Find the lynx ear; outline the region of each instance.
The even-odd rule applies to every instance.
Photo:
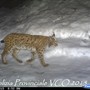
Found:
[[[55,34],[54,31],[52,37],[55,37]]]

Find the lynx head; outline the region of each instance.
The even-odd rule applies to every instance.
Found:
[[[58,45],[56,40],[55,33],[52,34],[54,35],[50,36],[49,41],[49,47],[52,46],[57,46]]]

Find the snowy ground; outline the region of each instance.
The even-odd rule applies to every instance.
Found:
[[[21,55],[18,57],[24,61],[24,63],[22,64],[20,64],[13,59],[9,54],[8,59],[8,65],[3,65],[1,62],[0,67],[1,67],[0,72],[0,82],[10,82],[9,83],[13,82],[13,85],[9,84],[12,86],[17,86],[21,87],[25,86],[29,87],[34,86],[53,86],[57,87],[62,86],[69,86],[73,87],[78,86],[82,86],[90,82],[90,76],[89,78],[90,70],[90,63],[89,65],[90,55],[89,57],[90,49],[89,51],[90,44],[86,45],[80,45],[80,40],[78,41],[77,39],[77,43],[72,41],[74,40],[73,39],[71,40],[67,39],[69,40],[60,40],[58,47],[57,47],[53,49],[53,48],[46,50],[45,55],[45,61],[50,64],[49,66],[45,68],[41,66],[38,59],[31,63],[33,64],[25,63],[26,58],[27,59],[30,58],[30,53],[27,51],[22,51],[18,54]],[[50,82],[54,82],[55,79],[57,83],[52,83]],[[30,83],[26,84],[24,84],[28,82]],[[42,82],[44,84],[39,84]],[[1,87],[3,85],[0,83]],[[5,83],[3,83],[4,85],[5,86],[6,86]],[[39,85],[36,84],[38,82]],[[60,81],[61,79],[61,83]],[[33,82],[34,84],[32,84]],[[20,83],[21,82],[23,83]]]
[[[67,86],[74,87],[83,86],[88,83],[90,83],[90,62],[89,64],[90,58],[90,41],[89,37],[90,33],[90,19],[89,10],[85,7],[81,6],[77,4],[76,0],[66,0],[63,2],[61,2],[65,0],[58,0],[59,1],[54,0],[43,0],[41,3],[37,1],[37,3],[35,2],[30,6],[28,5],[16,10],[14,12],[6,9],[5,8],[1,8],[0,17],[1,22],[0,23],[0,39],[4,39],[2,38],[9,33],[14,32],[20,32],[33,34],[46,35],[48,36],[55,32],[58,43],[58,46],[54,48],[53,47],[46,50],[45,55],[45,61],[50,64],[48,67],[42,67],[37,58],[32,64],[30,64],[25,62],[26,59],[30,58],[30,52],[22,50],[19,54],[18,57],[23,60],[24,64],[20,64],[15,61],[11,55],[7,56],[8,61],[8,65],[3,65],[0,58],[0,86],[5,86],[26,87],[30,87],[34,86],[35,87],[39,86],[46,87],[48,86],[53,87],[51,86],[60,87],[69,87]],[[4,48],[4,44],[0,44],[0,54]],[[9,14],[6,13],[8,12]]]

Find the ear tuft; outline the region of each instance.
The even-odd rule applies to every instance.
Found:
[[[52,37],[55,37],[55,34],[54,31]]]

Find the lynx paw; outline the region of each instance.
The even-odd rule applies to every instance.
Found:
[[[49,66],[49,64],[45,64],[42,66],[47,67]]]

